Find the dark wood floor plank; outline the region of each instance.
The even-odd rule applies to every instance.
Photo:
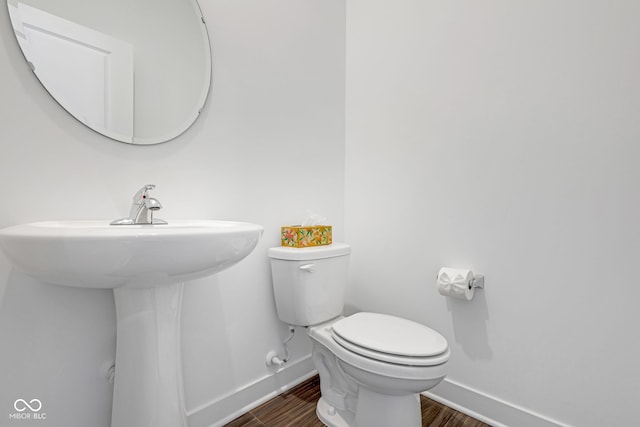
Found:
[[[251,411],[251,414],[268,427],[288,427],[290,426],[321,427],[324,425],[316,418],[315,411],[317,401],[320,397],[319,380],[316,376],[258,407]]]
[[[303,383],[259,406],[228,424],[224,427],[323,427],[324,425],[317,417],[315,411],[317,402],[320,397],[319,377],[316,375]],[[425,397],[421,395],[422,427],[491,427],[491,426]]]
[[[247,413],[237,418],[230,423],[225,425],[225,427],[265,427],[263,423],[261,422],[250,413]]]

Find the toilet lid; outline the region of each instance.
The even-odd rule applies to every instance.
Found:
[[[404,364],[433,364],[427,360],[444,353],[449,349],[446,339],[435,331],[421,324],[406,319],[384,314],[361,312],[345,318],[335,323],[332,328],[334,338],[340,344],[357,353],[380,360],[401,360],[405,358],[415,359],[414,363],[400,361]],[[376,353],[382,353],[382,357],[376,357]],[[427,359],[420,361],[416,359]]]

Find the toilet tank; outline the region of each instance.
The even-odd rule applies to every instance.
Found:
[[[331,245],[303,248],[276,247],[269,250],[275,299],[278,316],[282,321],[290,325],[307,326],[318,324],[336,317],[342,314],[344,303],[344,297],[347,281],[350,246],[343,243],[334,243]]]

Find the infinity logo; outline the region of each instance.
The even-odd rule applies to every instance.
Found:
[[[24,399],[17,399],[14,403],[14,407],[16,411],[21,412],[25,411],[27,408],[33,412],[37,412],[41,410],[42,404],[39,399],[31,399],[28,404]]]

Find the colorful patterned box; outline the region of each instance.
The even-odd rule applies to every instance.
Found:
[[[322,225],[317,225],[315,226],[285,226],[281,227],[281,245],[283,246],[300,248],[324,245],[328,245],[332,243],[332,226]]]

